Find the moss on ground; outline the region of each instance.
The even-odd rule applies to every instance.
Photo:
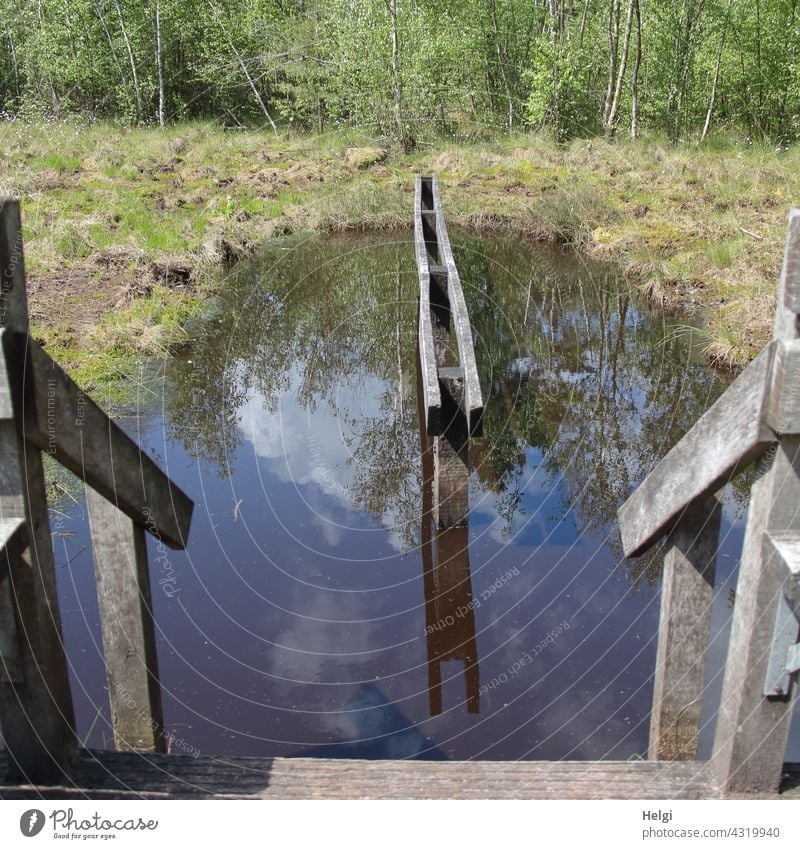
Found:
[[[113,395],[120,375],[128,379],[141,355],[166,354],[185,341],[184,326],[219,283],[221,267],[270,237],[291,232],[334,232],[409,227],[415,172],[437,172],[442,180],[448,222],[484,233],[501,232],[566,244],[620,262],[630,278],[661,308],[677,312],[693,309],[706,321],[709,357],[720,366],[742,367],[769,337],[789,205],[800,197],[800,147],[780,151],[728,142],[674,147],[653,139],[639,142],[579,140],[564,148],[536,135],[506,136],[476,144],[440,143],[405,155],[356,132],[279,137],[260,131],[227,131],[208,123],[183,124],[164,130],[101,125],[11,123],[0,124],[0,192],[22,197],[34,332],[84,385]]]

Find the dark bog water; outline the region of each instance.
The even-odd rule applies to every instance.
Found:
[[[633,757],[646,753],[658,615],[658,563],[622,560],[615,511],[652,466],[724,388],[694,357],[687,334],[677,325],[648,315],[615,275],[560,254],[529,250],[517,242],[456,237],[457,259],[474,327],[486,406],[483,438],[472,442],[469,528],[433,540],[423,523],[421,447],[416,398],[416,275],[411,242],[403,236],[284,243],[240,269],[192,332],[194,340],[188,352],[142,382],[138,415],[123,417],[123,425],[144,443],[196,503],[189,548],[160,559],[151,545],[151,570],[166,721],[176,753],[511,759]],[[62,606],[81,730],[95,746],[111,745],[94,580],[81,508],[75,508],[56,539]],[[728,490],[719,561],[706,719],[711,721],[727,634],[733,573],[741,541],[743,492]],[[440,695],[428,686],[437,660],[442,678]]]

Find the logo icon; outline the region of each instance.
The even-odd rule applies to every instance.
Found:
[[[22,814],[20,821],[20,829],[23,835],[27,837],[33,837],[39,834],[45,825],[45,815],[41,810],[35,809],[31,809]]]

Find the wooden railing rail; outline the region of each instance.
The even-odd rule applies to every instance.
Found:
[[[800,614],[800,335],[797,328],[800,309],[800,209],[791,209],[772,341],[654,469],[618,512],[624,551],[628,556],[641,554],[667,533],[659,638],[649,754],[655,758],[695,758],[708,643],[715,559],[719,532],[719,506],[713,494],[735,474],[763,456],[762,473],[753,485],[737,586],[731,635],[711,761],[723,794],[777,791],[780,782],[800,661],[798,626]]]
[[[45,784],[63,780],[77,745],[58,606],[42,452],[47,452],[87,484],[87,497],[115,746],[122,751],[166,751],[145,540],[145,531],[172,548],[185,548],[194,504],[158,467],[28,335],[28,316],[19,201],[0,197],[0,499],[0,720],[10,763],[21,781]]]

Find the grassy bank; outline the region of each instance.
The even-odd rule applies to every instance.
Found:
[[[166,130],[11,123],[0,125],[0,191],[22,197],[34,333],[83,382],[97,391],[129,372],[138,356],[168,351],[186,339],[182,327],[219,283],[221,267],[267,238],[287,232],[329,232],[409,226],[414,173],[436,171],[443,181],[448,222],[486,233],[501,231],[573,245],[584,251],[617,260],[654,303],[668,311],[696,310],[706,324],[709,358],[720,366],[740,367],[754,355],[769,335],[789,204],[800,199],[800,148],[783,151],[733,144],[673,147],[654,141],[631,142],[576,141],[565,148],[531,135],[460,145],[446,142],[406,155],[356,134],[277,138],[265,132],[229,131],[207,124],[183,125]]]

